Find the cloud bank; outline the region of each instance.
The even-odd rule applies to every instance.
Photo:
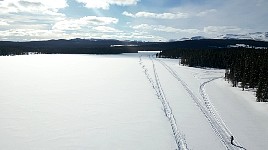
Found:
[[[125,11],[121,14],[129,17],[138,18],[148,18],[163,19],[176,19],[187,18],[190,16],[186,13],[160,13],[146,12],[144,11],[135,13],[135,14],[130,13],[126,11]]]
[[[110,8],[110,5],[115,5],[124,6],[135,5],[137,4],[139,0],[76,0],[77,2],[85,4],[85,7],[89,8],[104,9],[106,10]]]

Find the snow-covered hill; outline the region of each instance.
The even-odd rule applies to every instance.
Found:
[[[178,40],[179,41],[193,40],[196,40],[209,39],[203,36],[194,36],[190,38],[187,38],[185,37]]]
[[[221,35],[214,38],[218,39],[247,39],[261,41],[268,41],[268,32],[253,32],[255,33],[241,34],[229,34]]]
[[[195,40],[208,39],[206,37],[202,36],[195,36],[190,38],[191,40]]]
[[[182,38],[178,41],[193,40],[210,39],[245,39],[249,40],[264,41],[268,41],[268,32],[253,32],[255,33],[239,34],[225,34],[219,35],[215,37],[211,37],[201,36],[200,35],[194,36],[190,38]]]

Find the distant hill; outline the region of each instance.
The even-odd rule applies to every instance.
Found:
[[[225,34],[219,35],[215,37],[207,38],[209,37],[199,36],[194,36],[190,38],[181,38],[180,40],[176,40],[179,41],[192,40],[209,39],[228,39],[243,40],[247,40],[264,41],[268,41],[268,32],[251,32],[253,33],[237,34]]]
[[[109,47],[112,45],[120,45],[124,46],[133,45],[140,45],[153,44],[153,42],[149,43],[151,42],[132,41],[123,41],[112,39],[81,39],[77,38],[79,39],[64,40],[66,39],[53,40],[43,41],[38,41],[20,42],[0,41],[0,46],[6,46],[17,47],[15,46],[29,47],[29,48],[33,47],[37,48],[42,47],[54,47],[52,48],[59,47],[57,48],[65,47],[69,47],[67,48],[74,47],[74,48],[81,47],[85,48],[102,47]]]
[[[249,40],[264,41],[268,41],[268,32],[253,32],[255,33],[239,34],[228,34],[217,36],[216,39],[245,39]]]
[[[61,39],[59,40],[38,41],[22,42],[0,41],[0,55],[18,55],[30,53],[34,53],[57,54],[109,54],[132,53],[136,53],[137,49],[131,47],[140,46],[151,44],[156,44],[152,42],[129,41],[122,41],[110,39],[73,39],[69,40]]]
[[[198,49],[209,49],[214,48],[212,49],[219,48],[226,48],[238,45],[244,45],[248,47],[267,48],[268,48],[268,42],[263,41],[249,40],[228,39],[227,39],[200,39],[196,40],[190,40],[171,42],[165,42],[152,44],[140,46],[142,50],[165,50],[181,48]]]
[[[79,39],[63,40],[65,39],[58,40],[38,41],[24,42],[20,42],[0,41],[0,55],[18,55],[25,54],[33,52],[34,53],[57,54],[110,54],[131,53],[135,53],[142,50],[144,51],[167,50],[181,48],[198,49],[225,48],[239,46],[263,48],[268,48],[268,42],[264,41],[249,40],[231,39],[205,39],[202,37],[197,37],[190,40],[169,42],[152,42],[130,41],[124,41],[109,39]]]

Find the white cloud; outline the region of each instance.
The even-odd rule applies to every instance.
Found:
[[[78,30],[84,27],[86,27],[92,25],[101,25],[116,24],[118,21],[118,19],[110,17],[103,17],[91,16],[88,16],[77,19],[67,19],[60,21],[56,23],[55,24],[52,28],[54,30]]]
[[[132,26],[133,29],[148,30],[152,30],[154,28],[150,25],[146,24],[141,24],[139,25]]]
[[[66,1],[66,0],[26,0],[2,0],[4,1],[0,1],[0,14],[17,13],[23,12],[34,13],[55,12],[57,12],[59,9],[67,7],[68,5]]]
[[[234,26],[206,26],[208,27],[204,27],[204,32],[208,34],[217,34],[232,33],[237,33],[242,31],[242,29],[238,27]]]
[[[130,40],[135,40],[156,41],[165,41],[169,40],[165,38],[160,35],[155,35],[144,31],[140,31],[136,30],[131,32],[126,31],[126,32],[107,26],[90,26],[90,28],[83,30],[66,31],[62,30],[37,29],[12,29],[1,31],[0,32],[0,36],[1,34],[0,40],[24,41],[37,40],[61,39],[66,39],[83,38],[87,39],[92,38],[105,39],[109,39]]]
[[[208,9],[210,10],[205,10],[198,13],[197,12],[197,16],[201,16],[199,17],[205,16],[209,14],[215,13],[218,11],[215,9]]]
[[[125,39],[132,40],[137,40],[141,41],[139,40],[150,41],[167,41],[167,39],[165,39],[165,38],[158,35],[155,35],[144,32],[136,31],[132,32],[126,32],[128,33],[124,32],[115,34],[105,34],[101,37],[105,38],[109,38],[123,40],[127,40]]]
[[[159,31],[163,32],[176,33],[197,33],[201,32],[200,30],[196,29],[183,29],[166,26],[160,25],[154,25],[142,24],[140,25],[132,26],[133,29],[142,30],[148,30]]]
[[[43,26],[43,28],[47,27],[47,25],[52,24],[57,21],[65,19],[65,15],[61,13],[59,13],[59,9],[64,8],[68,6],[66,0],[56,0],[58,1],[50,0],[45,0],[47,1],[39,0],[2,0],[4,1],[0,1],[0,13],[2,20],[0,21],[8,23],[10,25],[10,29],[15,28],[19,28],[23,26],[27,28],[31,28],[31,26],[35,26],[38,25]]]
[[[57,38],[57,39],[62,38],[68,37],[68,35],[62,32],[50,30],[46,30],[28,29],[10,29],[8,30],[0,31],[1,37],[1,39],[10,40],[14,41],[15,40],[21,41],[22,40],[28,40],[37,39],[41,40]]]
[[[54,24],[52,28],[54,30],[77,30],[81,29],[82,24],[78,22],[75,21],[77,20],[62,20],[64,21],[60,21]],[[86,25],[85,23],[84,25]]]
[[[147,3],[141,3],[142,7],[138,8],[134,7],[123,12],[122,15],[127,16],[121,20],[126,22],[118,23],[118,13],[112,13],[118,10],[103,11],[103,13],[94,11],[97,15],[93,16],[71,18],[69,17],[83,15],[77,11],[70,11],[66,14],[67,9],[69,0],[0,0],[0,39],[8,39],[12,40],[23,39],[38,39],[77,38],[85,38],[89,37],[98,38],[138,39],[147,39],[153,41],[159,39],[163,40],[164,38],[169,39],[188,37],[199,35],[210,37],[217,35],[230,33],[239,34],[258,31],[267,31],[267,20],[263,19],[267,16],[267,0],[256,0],[252,1],[240,0],[233,1],[229,0],[223,1],[218,0],[209,2],[205,2],[200,5],[195,5],[190,2],[186,5],[179,5],[160,7],[147,6]],[[91,8],[109,9],[112,6],[125,6],[136,5],[142,0],[75,0],[86,7]],[[83,8],[86,14],[92,15],[92,10]],[[109,13],[109,17],[96,17]],[[164,0],[155,2],[156,3],[169,3]],[[80,9],[77,5],[71,9]],[[70,5],[75,3],[69,3]]]
[[[143,12],[145,11],[135,13],[135,14],[125,11],[121,14],[123,15],[134,18],[147,18],[164,19],[175,19],[188,18],[196,16],[200,17],[207,16],[207,15],[216,13],[218,11],[215,9],[207,9],[209,10],[204,10],[199,12],[183,13],[182,12],[172,13],[167,12],[163,13]]]
[[[0,26],[8,26],[10,24],[4,21],[1,21],[0,19]]]
[[[97,31],[106,33],[111,32],[109,33],[122,32],[114,28],[106,26],[96,26],[98,27],[93,27],[93,29]]]
[[[43,30],[23,29],[12,29],[4,31],[0,31],[0,36],[1,34],[0,40],[24,41],[35,40],[39,40],[60,39],[66,39],[83,38],[88,39],[92,38],[103,39],[111,39],[128,40],[126,39],[133,40],[142,40],[157,41],[161,40],[163,41],[168,40],[160,36],[156,35],[149,34],[146,32],[135,31],[133,32],[123,32],[116,29],[111,28],[107,27],[99,26],[90,31],[92,32],[77,31],[69,33],[63,32],[65,31],[53,30]],[[103,33],[104,29],[113,30],[119,31],[118,32],[107,32]],[[103,30],[101,31],[97,31],[99,30]]]
[[[137,4],[139,0],[76,0],[77,2],[85,4],[85,7],[90,8],[107,9],[109,9],[110,5],[117,5],[122,6],[135,5]]]
[[[2,39],[8,39],[14,41],[18,40],[19,41],[23,40],[38,39],[45,39],[61,37],[66,37],[67,34],[60,31],[51,30],[51,25],[57,22],[66,18],[65,14],[59,12],[60,9],[68,7],[67,0],[0,0],[0,14],[1,18],[0,22],[1,30],[0,34]]]
[[[117,18],[109,17],[103,17],[91,16],[88,16],[84,17],[78,20],[82,20],[80,21],[85,22],[96,25],[103,25],[112,24],[116,24],[118,23],[118,19]]]
[[[140,18],[140,17],[144,18],[148,18],[163,19],[173,19],[188,18],[189,16],[189,14],[185,13],[177,12],[179,13],[160,13],[144,12],[138,12],[135,14],[130,13],[126,11],[125,10],[122,14],[126,16],[132,17],[135,18]]]
[[[133,17],[134,19],[135,15],[133,14],[125,11],[121,14],[129,17]]]

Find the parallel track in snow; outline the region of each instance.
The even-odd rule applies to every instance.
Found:
[[[153,67],[152,66],[154,77],[154,82],[153,80],[148,72],[148,70],[145,65],[144,65],[142,60],[142,56],[140,56],[140,64],[144,70],[146,76],[149,81],[152,85],[152,86],[155,91],[158,98],[161,102],[163,106],[163,111],[164,109],[165,114],[168,119],[172,129],[173,135],[175,139],[177,146],[178,150],[188,150],[188,149],[184,134],[179,129],[171,108],[167,100],[164,92],[162,88],[161,83],[158,76],[156,69],[155,64],[151,56],[148,56],[150,59],[152,63]]]
[[[208,96],[205,90],[205,85],[217,79],[222,78],[224,77],[216,77],[209,79],[209,80],[202,83],[199,88],[199,92],[202,97],[202,98],[204,102],[204,104],[209,112],[211,113],[216,120],[222,127],[226,132],[227,134],[231,136],[233,135],[230,130],[224,122],[219,114],[213,105],[210,101]],[[239,149],[243,149],[245,150],[245,148],[241,146],[239,145],[241,145],[238,141],[237,139],[236,141],[235,139],[233,147],[234,146]]]
[[[205,92],[204,87],[209,81],[204,83],[200,86],[200,93],[204,100],[204,105],[203,103],[194,93],[189,87],[179,76],[176,71],[175,71],[169,66],[164,62],[158,59],[154,59],[157,61],[178,81],[180,82],[183,87],[188,93],[194,101],[198,107],[207,119],[210,125],[215,133],[220,139],[225,148],[229,150],[244,149],[243,147],[239,146],[238,140],[233,143],[236,145],[231,144],[230,139],[230,138],[232,135],[228,128],[226,126],[223,122],[219,115],[218,116],[215,110],[212,106]]]
[[[229,135],[231,136],[232,134],[223,121],[220,116],[217,112],[215,108],[212,103],[211,103],[207,94],[205,91],[205,85],[217,79],[221,78],[223,77],[214,77],[216,78],[211,78],[211,79],[202,83],[199,88],[199,92],[202,97],[202,98],[204,102],[204,104],[209,112],[210,113],[211,113],[218,123],[222,125],[222,126],[228,134]]]

